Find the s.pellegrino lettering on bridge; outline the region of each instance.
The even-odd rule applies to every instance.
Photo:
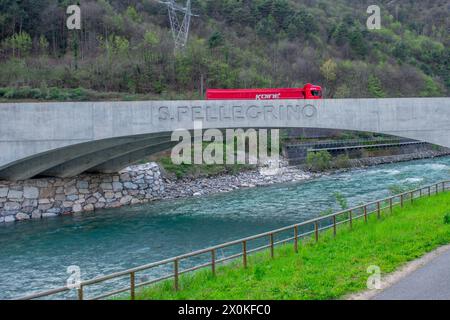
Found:
[[[269,137],[269,130],[265,129],[255,130],[257,129],[228,129],[224,130],[216,129],[209,129],[203,132],[203,123],[197,120],[194,124],[193,136],[190,130],[182,129],[175,130],[172,134],[171,140],[179,143],[172,149],[171,156],[172,163],[177,165],[186,164],[193,164],[198,165],[205,164],[209,165],[216,164],[222,165],[223,164],[234,165],[232,164],[267,165],[275,163],[279,163],[280,145],[280,135],[278,129],[271,129]]]

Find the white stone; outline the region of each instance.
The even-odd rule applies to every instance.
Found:
[[[37,199],[39,196],[39,189],[35,187],[24,187],[23,195],[25,199]]]
[[[72,207],[74,203],[71,201],[64,201],[63,203],[63,207],[68,208]]]
[[[108,199],[114,199],[115,195],[113,192],[105,192],[105,198]]]
[[[7,197],[8,191],[10,189],[6,188],[0,188],[0,198],[3,197]]]
[[[78,195],[70,195],[66,197],[66,200],[69,201],[75,201],[79,199]]]
[[[134,205],[141,203],[142,202],[138,199],[134,198],[131,200],[131,204]]]
[[[83,210],[86,211],[94,211],[95,208],[93,204],[86,204],[88,205],[84,206]]]
[[[17,218],[15,219],[19,221],[24,220],[29,220],[30,218],[30,216],[28,214],[24,213],[19,213],[17,214],[16,214],[15,218]]]
[[[13,190],[9,190],[8,195],[8,199],[22,199],[23,197],[23,192],[21,191]]]
[[[136,184],[130,182],[126,182],[125,184],[124,182],[124,187],[127,189],[135,190],[139,188],[138,187]]]
[[[42,214],[42,217],[45,218],[57,217],[59,215],[55,213],[46,212]]]
[[[15,217],[12,215],[4,217],[4,222],[7,223],[13,222],[15,221]]]
[[[34,219],[41,219],[42,215],[40,211],[38,210],[36,210],[32,212],[31,218]]]
[[[106,190],[113,190],[113,188],[112,183],[101,183],[100,186],[101,189]]]
[[[112,187],[113,187],[113,191],[118,192],[116,191],[121,191],[123,190],[123,186],[122,183],[118,182],[113,182]]]
[[[103,202],[99,202],[95,204],[95,208],[98,209],[104,208],[106,204]]]
[[[88,189],[89,187],[89,183],[86,181],[78,181],[77,185],[76,183],[78,189]]]
[[[0,216],[0,223],[3,223],[5,219],[3,219],[5,218]]]
[[[126,196],[120,199],[120,203],[123,205],[128,204],[133,200],[133,197],[129,196]]]
[[[15,202],[6,202],[4,205],[4,209],[8,211],[11,210],[19,210],[21,207],[19,203]]]
[[[74,186],[70,186],[65,188],[65,195],[76,195],[78,192],[77,188]]]
[[[49,204],[52,202],[48,199],[39,199],[38,203],[41,204]]]
[[[81,205],[82,204],[75,204],[72,209],[73,211],[73,212],[77,213],[83,211],[83,209]]]

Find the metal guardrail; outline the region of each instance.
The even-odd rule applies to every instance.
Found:
[[[370,149],[379,148],[398,147],[412,145],[416,145],[429,144],[425,142],[416,141],[414,142],[406,142],[390,143],[376,144],[362,145],[344,146],[340,147],[320,148],[314,148],[307,150],[310,152],[331,151],[349,150],[354,149]]]
[[[367,145],[369,146],[374,143],[393,143],[416,142],[420,142],[415,140],[403,138],[376,138],[372,139],[361,139],[339,140],[326,140],[311,142],[285,143],[286,148],[296,148],[301,147],[306,148],[310,147],[313,148],[318,145],[335,146],[342,146],[363,145]]]
[[[102,299],[126,292],[130,292],[130,297],[133,301],[136,296],[136,289],[173,278],[175,291],[180,289],[179,278],[183,274],[206,268],[211,268],[211,272],[215,276],[217,264],[236,259],[242,258],[243,267],[248,268],[248,256],[253,253],[270,248],[270,254],[273,259],[276,246],[290,242],[294,242],[294,250],[297,254],[301,239],[309,237],[313,241],[318,242],[320,233],[329,229],[333,229],[333,236],[337,235],[337,226],[348,223],[352,229],[354,220],[363,218],[367,224],[369,215],[376,213],[379,219],[383,211],[387,210],[392,213],[394,206],[403,207],[406,201],[412,202],[416,199],[448,190],[449,181],[443,181],[437,183],[379,200],[368,203],[338,212],[274,230],[211,247],[160,261],[84,281],[82,281],[78,289],[78,300],[85,300],[85,288],[91,285],[102,283],[108,280],[129,276],[129,286],[93,297],[88,300],[97,300]],[[173,272],[161,277],[136,284],[136,273],[166,265],[173,265]],[[16,300],[28,300],[46,297],[72,290],[67,287],[61,287],[50,290],[21,297]],[[206,254],[210,254],[210,262],[204,263],[182,270],[180,266],[181,261],[189,258],[196,257]],[[239,253],[217,259],[216,254],[218,250],[222,250],[239,244],[242,248]],[[268,240],[268,244],[249,250],[249,242],[265,238]],[[291,237],[275,242],[275,236],[288,231],[293,232]],[[301,227],[310,227],[311,230],[302,233],[298,232]],[[329,222],[324,227],[321,222]],[[339,220],[342,216],[345,220]]]

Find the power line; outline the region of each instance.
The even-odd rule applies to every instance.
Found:
[[[188,41],[190,25],[191,17],[196,15],[192,14],[191,7],[191,0],[187,0],[186,6],[184,7],[176,3],[175,0],[171,0],[167,1],[158,1],[162,4],[166,5],[168,8],[169,17],[173,39],[174,39],[175,51],[184,50]]]

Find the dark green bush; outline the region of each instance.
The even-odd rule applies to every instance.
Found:
[[[447,213],[444,217],[444,223],[446,224],[450,224],[450,213]]]
[[[327,151],[320,151],[318,152],[309,152],[307,156],[306,162],[309,169],[309,170],[314,171],[324,171],[331,168],[331,162],[332,158],[331,154]]]

